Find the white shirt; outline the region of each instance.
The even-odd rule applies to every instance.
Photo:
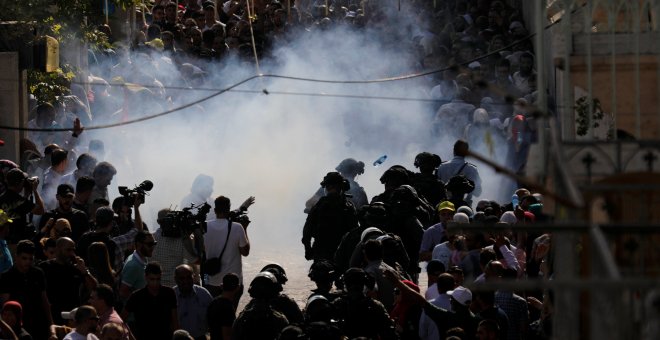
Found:
[[[221,260],[221,271],[217,274],[210,277],[209,284],[216,286],[221,286],[223,276],[231,272],[237,274],[242,284],[242,263],[240,249],[248,245],[247,236],[243,226],[233,221],[226,248]],[[207,259],[219,256],[224,246],[227,239],[228,223],[228,219],[212,219],[207,222],[207,232],[204,236],[205,249]]]
[[[468,163],[463,167],[466,162],[464,157],[454,156],[450,161],[442,163],[437,170],[438,177],[445,183],[452,177],[460,173],[474,182],[475,188],[469,196],[475,196],[477,197],[481,195],[481,179],[475,165]]]
[[[452,254],[452,250],[448,247],[448,241],[446,241],[442,243],[435,246],[432,252],[432,259],[441,261],[448,270],[449,266],[449,265]]]
[[[434,321],[423,312],[421,313],[419,324],[419,333],[420,339],[425,340],[432,340],[441,339],[439,332],[436,325]],[[445,291],[436,298],[430,302],[434,305],[449,311],[451,311],[451,304],[449,294],[448,296]]]

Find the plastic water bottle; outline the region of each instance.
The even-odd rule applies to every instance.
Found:
[[[376,167],[380,166],[387,158],[387,155],[383,155],[375,161],[373,162],[373,166]]]
[[[512,203],[513,209],[516,209],[517,205],[518,207],[519,202],[519,198],[517,194],[514,194],[512,197]]]

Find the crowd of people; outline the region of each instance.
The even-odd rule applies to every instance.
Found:
[[[2,305],[2,338],[35,339],[292,339],[546,339],[551,334],[552,294],[543,291],[519,292],[473,288],[481,282],[549,278],[553,275],[550,234],[525,233],[515,226],[546,220],[542,196],[512,185],[506,202],[488,199],[476,166],[466,161],[469,149],[507,161],[505,165],[518,174],[524,173],[528,150],[535,137],[532,108],[538,96],[532,49],[518,2],[494,0],[405,1],[401,5],[413,24],[389,25],[388,15],[397,9],[394,2],[336,0],[322,1],[187,1],[179,3],[158,0],[138,12],[139,28],[128,46],[117,43],[110,49],[90,52],[88,83],[71,83],[71,93],[52,104],[33,98],[27,139],[21,141],[21,159],[0,161],[0,298]],[[244,289],[241,258],[251,253],[246,212],[255,199],[250,196],[234,211],[227,196],[212,197],[213,177],[200,174],[180,206],[209,204],[208,210],[184,217],[164,208],[158,212],[158,228],[151,234],[140,213],[144,193],[136,189],[111,200],[108,189],[116,172],[126,170],[105,161],[106,148],[115,152],[111,141],[100,140],[83,126],[126,121],[147,114],[132,104],[166,109],[181,98],[163,70],[175,69],[187,87],[208,86],[207,70],[230,59],[252,64],[256,58],[269,58],[274,50],[302,35],[335,28],[382,31],[383,37],[409,47],[417,65],[425,69],[446,68],[423,79],[427,97],[433,99],[429,123],[437,135],[456,140],[452,159],[444,162],[434,153],[422,152],[413,160],[418,173],[396,164],[382,173],[383,193],[370,197],[355,179],[364,172],[364,163],[348,158],[325,176],[315,194],[305,203],[306,220],[302,237],[306,260],[313,261],[308,276],[317,286],[306,301],[296,301],[285,294],[286,270],[277,264],[265,266],[248,285],[249,304],[237,311]],[[73,133],[35,130],[71,126]],[[115,40],[108,26],[98,26],[111,42]],[[419,286],[420,275],[427,275],[428,287]],[[472,224],[483,226],[484,231],[467,227]]]

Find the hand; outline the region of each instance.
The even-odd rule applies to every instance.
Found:
[[[41,233],[47,233],[52,227],[55,221],[54,218],[49,218],[49,219],[42,229],[41,228]]]
[[[538,310],[541,310],[543,306],[543,303],[539,300],[537,298],[533,297],[529,296],[531,297],[527,297],[527,303]]]
[[[248,210],[248,209],[251,205],[255,203],[255,197],[253,196],[251,196],[248,198],[241,204],[240,209],[244,211]]]
[[[518,221],[522,223],[522,220],[523,222],[525,216],[524,214],[525,212],[519,204],[515,209],[514,211],[514,215],[515,215]]]
[[[132,194],[134,203],[133,205],[136,210],[142,203],[142,198],[141,198],[139,193],[134,193]]]
[[[81,257],[77,256],[76,256],[74,260],[74,267],[75,267],[82,273],[86,273],[88,270],[83,259]]]
[[[312,247],[307,245],[305,245],[305,255],[304,255],[306,260],[313,260],[313,254]]]
[[[507,244],[507,242],[503,235],[498,235],[495,237],[494,244],[495,242],[495,247],[499,249],[501,246]]]
[[[73,132],[73,136],[76,137],[80,135],[83,131],[84,129],[79,118],[76,118],[74,121]]]

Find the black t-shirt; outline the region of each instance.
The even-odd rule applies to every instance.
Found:
[[[0,196],[0,209],[4,210],[13,220],[10,228],[10,232],[7,238],[7,242],[11,244],[15,244],[19,241],[25,239],[31,239],[35,233],[34,227],[28,221],[27,215],[32,211],[35,205],[32,201],[10,190],[8,190]]]
[[[236,316],[232,301],[226,298],[219,296],[212,301],[207,310],[207,318],[210,332],[211,340],[229,340],[227,339],[223,339],[222,327],[232,327],[235,320]]]
[[[42,338],[47,338],[48,334],[48,321],[46,312],[42,307],[42,294],[46,289],[46,282],[44,273],[39,267],[32,267],[25,273],[21,273],[14,266],[0,276],[0,294],[9,294],[9,300],[13,300],[21,303],[23,310],[23,325],[25,329],[37,339]]]
[[[148,339],[171,339],[173,334],[171,322],[172,310],[176,309],[177,305],[176,296],[174,290],[169,287],[161,286],[157,295],[151,295],[146,287],[136,291],[130,296],[126,304],[125,309],[134,314],[135,325],[132,329],[137,340]]]
[[[490,319],[496,321],[500,329],[500,334],[499,338],[503,340],[507,338],[508,330],[508,326],[509,322],[508,317],[504,311],[500,308],[496,307],[490,307],[477,314],[482,319]]]
[[[81,257],[85,262],[85,263],[89,264],[88,252],[88,248],[92,243],[97,242],[103,242],[106,246],[108,253],[111,266],[115,264],[115,254],[117,245],[110,237],[108,233],[99,231],[90,231],[85,233],[84,233],[76,243],[76,251],[77,255]]]
[[[60,264],[54,259],[38,264],[45,274],[47,285],[46,291],[51,307],[51,311],[55,324],[63,324],[67,323],[61,317],[61,312],[65,311],[69,311],[79,306],[81,303],[87,301],[81,301],[80,294],[81,285],[84,283],[84,275],[76,268],[70,264]]]
[[[62,218],[67,219],[71,225],[72,233],[71,237],[74,242],[77,242],[82,234],[83,234],[89,230],[89,224],[87,214],[81,210],[73,209],[69,212],[65,212],[59,211],[57,209],[46,212],[41,219],[39,227],[40,231],[50,218],[52,218],[55,220]]]
[[[435,323],[441,336],[444,336],[447,330],[454,327],[459,327],[463,329],[467,335],[467,339],[474,339],[476,334],[478,318],[469,311],[457,312],[451,312],[427,302],[423,307],[424,311]]]

